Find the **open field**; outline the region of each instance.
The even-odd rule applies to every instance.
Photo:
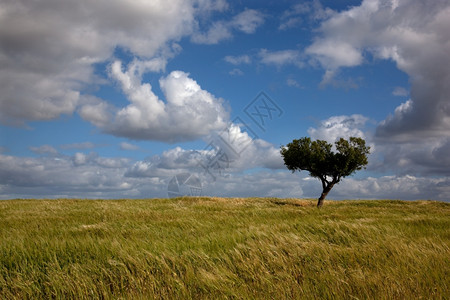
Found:
[[[47,298],[171,298],[188,299],[211,298],[246,298],[285,299],[289,298],[404,299],[450,299],[450,203],[429,201],[326,201],[322,209],[315,208],[316,200],[241,198],[179,198],[173,199],[130,200],[12,200],[0,201],[0,299]]]

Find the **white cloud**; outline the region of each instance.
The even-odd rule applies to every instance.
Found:
[[[192,42],[199,44],[216,44],[224,40],[229,39],[232,37],[231,29],[230,28],[228,24],[223,22],[217,22],[213,24],[212,24],[209,29],[206,33],[197,33],[192,36]]]
[[[242,172],[257,168],[276,169],[284,169],[282,160],[279,149],[274,147],[272,144],[260,139],[255,139],[242,129],[240,124],[231,124],[226,128],[209,136],[205,139],[206,143],[204,149],[194,150],[186,150],[178,147],[165,151],[161,155],[155,156],[147,161],[138,162],[127,172],[127,176],[136,177],[153,177],[163,174],[167,174],[176,170],[179,172],[188,172],[207,173],[212,175],[210,179],[217,176],[223,176],[223,174]]]
[[[312,139],[318,139],[325,140],[330,143],[334,143],[338,138],[342,137],[347,139],[351,136],[361,137],[366,140],[366,144],[371,147],[368,170],[384,174],[389,173],[393,173],[399,176],[450,176],[450,159],[447,157],[450,150],[450,138],[430,137],[426,139],[414,141],[396,140],[393,142],[392,140],[386,141],[373,136],[373,132],[365,130],[366,123],[370,120],[364,116],[355,114],[348,116],[333,116],[320,122],[316,128],[311,127],[307,130]],[[409,106],[411,101],[405,103],[397,109],[398,113],[404,110],[412,109]]]
[[[345,79],[339,78],[338,74],[338,70],[326,70],[319,85],[319,87],[324,88],[327,86],[332,86],[336,88],[343,88],[347,90],[350,89],[357,89],[359,86],[358,82],[361,81],[361,78],[354,79],[352,78]]]
[[[78,166],[83,165],[87,163],[89,158],[86,154],[78,152],[74,154],[73,161],[73,162],[75,166]]]
[[[229,72],[230,75],[235,76],[240,76],[244,75],[244,72],[241,70],[237,68],[235,68]]]
[[[220,12],[228,9],[230,7],[229,6],[226,0],[200,0],[196,1],[198,3],[199,7],[201,7],[203,12],[208,13],[212,11],[218,11]]]
[[[348,139],[351,137],[359,137],[365,140],[366,145],[370,147],[370,154],[368,157],[368,164],[367,168],[370,170],[385,172],[399,171],[392,165],[390,165],[386,168],[382,170],[383,161],[385,153],[383,147],[379,147],[373,138],[373,132],[366,130],[366,125],[369,121],[368,117],[358,114],[351,115],[347,115],[333,116],[325,120],[323,120],[318,123],[316,128],[310,127],[307,132],[313,140],[324,140],[333,145],[333,151],[335,147],[334,143],[341,138]]]
[[[284,171],[261,171],[250,174],[236,174],[226,177],[222,177],[215,181],[203,181],[203,193],[208,196],[229,197],[268,197],[293,198],[308,197],[304,190],[304,188],[299,175]]]
[[[246,9],[246,10],[242,12],[235,16],[231,22],[232,26],[241,31],[245,33],[250,34],[254,33],[258,27],[262,25],[264,22],[264,15],[260,12],[256,10],[250,9]]]
[[[305,50],[307,54],[311,55],[320,62],[323,67],[329,70],[334,70],[340,67],[350,67],[359,65],[362,63],[363,59],[361,52],[359,49],[348,43],[342,42],[337,37],[334,41],[333,39],[318,40],[315,42]]]
[[[401,87],[395,87],[393,94],[399,96],[410,96],[408,100],[398,106],[395,111],[379,124],[374,135],[377,150],[372,154],[378,158],[371,165],[374,170],[393,171],[397,174],[449,176],[450,162],[441,155],[448,149],[448,140],[450,136],[450,84],[450,61],[447,56],[450,51],[450,3],[443,1],[424,2],[419,0],[398,1],[365,0],[360,5],[332,15],[322,23],[320,30],[321,34],[307,50],[314,59],[318,60],[326,71],[324,81],[333,82],[338,68],[356,66],[365,62],[364,57],[392,60],[399,69],[407,74],[411,85],[410,92]],[[332,47],[339,51],[331,51]]]
[[[204,181],[214,181],[219,177],[221,178],[255,169],[284,169],[283,163],[279,149],[274,147],[272,144],[260,139],[255,139],[241,128],[242,124],[235,124],[231,123],[226,129],[219,131],[205,139],[206,143],[204,149],[193,150],[189,150],[178,147],[164,151],[161,155],[157,155],[145,161],[138,161],[124,174],[129,177],[144,178],[151,178],[161,176],[173,176],[177,173],[193,173],[202,175]]]
[[[278,169],[283,167],[283,164],[279,149],[274,147],[272,144],[252,136],[246,131],[242,124],[230,124],[227,128],[218,134],[218,136],[212,136],[210,139],[218,148],[224,152],[231,161],[229,167],[233,172],[249,170],[255,168],[259,168]]]
[[[58,151],[53,147],[49,145],[41,145],[43,146],[35,147],[30,147],[30,150],[35,153],[40,154],[53,155],[57,155],[58,153]]]
[[[450,160],[448,154],[450,151],[450,139],[434,138],[429,138],[423,141],[389,143],[381,142],[377,142],[377,152],[381,155],[379,163],[374,165],[373,169],[381,171],[393,170],[398,174],[416,174],[430,176],[450,176]]]
[[[450,108],[448,101],[450,94],[450,88],[448,84],[450,77],[450,61],[447,56],[450,51],[450,30],[450,4],[446,1],[436,1],[426,2],[418,0],[400,1],[364,0],[360,5],[341,12],[332,14],[320,26],[321,35],[306,49],[306,53],[318,60],[325,70],[333,72],[339,68],[356,66],[363,63],[365,55],[381,59],[389,59],[396,63],[397,67],[409,75],[411,84],[411,101],[407,107],[403,105],[397,109],[394,116],[388,118],[378,127],[377,136],[387,139],[398,139],[415,140],[425,137],[450,136]]]
[[[120,143],[120,149],[124,150],[128,150],[133,151],[141,149],[139,147],[139,146],[125,142],[121,142],[123,143]]]
[[[308,133],[313,140],[317,139],[324,140],[330,143],[333,143],[341,137],[347,139],[350,137],[360,137],[364,139],[367,137],[362,130],[368,120],[367,118],[361,115],[355,114],[348,116],[344,115],[338,116],[333,116],[325,120],[320,122],[318,128],[309,128]]]
[[[163,177],[167,178],[175,175],[179,173],[193,172],[197,172],[200,170],[199,165],[200,157],[204,151],[194,150],[187,150],[180,147],[176,147],[165,151],[160,155],[156,155],[145,161],[138,161],[131,165],[124,175],[127,177],[136,178],[150,178]]]
[[[0,155],[0,182],[1,198],[34,197],[74,197],[85,198],[110,197],[108,198],[126,197],[132,190],[122,183],[127,183],[131,180],[123,177],[123,173],[129,164],[129,160],[122,158],[104,158],[98,157],[95,153],[87,154],[79,152],[71,157],[66,156],[52,157],[39,157],[35,158]],[[138,187],[140,182],[136,179],[133,184],[134,188]]]
[[[302,88],[302,87],[295,79],[289,78],[286,80],[286,84],[291,87]]]
[[[233,17],[232,19],[227,21],[221,20],[222,21],[217,21],[211,24],[207,32],[196,32],[192,35],[191,39],[194,43],[203,44],[216,44],[223,40],[229,39],[233,37],[233,31],[237,30],[247,34],[251,34],[255,32],[257,28],[261,26],[264,22],[264,15],[260,12],[256,10],[251,9],[247,9]]]
[[[447,201],[450,194],[450,178],[438,178],[418,177],[407,175],[403,176],[383,176],[379,178],[370,177],[363,179],[346,178],[331,191],[330,196],[339,199],[393,199],[416,200],[442,200]]]
[[[94,153],[87,154],[79,152],[72,156],[62,156],[58,158],[40,157],[36,158],[8,156],[0,154],[0,199],[14,198],[43,197],[48,198],[65,197],[88,198],[138,198],[167,197],[168,183],[173,176],[186,171],[196,175],[201,179],[204,189],[203,194],[208,196],[217,195],[225,195],[282,196],[286,195],[290,197],[303,195],[298,179],[287,172],[258,172],[253,175],[234,175],[228,178],[221,177],[215,182],[203,174],[200,169],[193,168],[198,164],[198,152],[177,147],[147,161],[138,161],[133,163],[123,158],[107,158],[99,157]]]
[[[278,29],[280,30],[284,30],[296,27],[302,24],[304,16],[306,13],[310,12],[310,6],[306,3],[298,3],[282,14],[280,24]]]
[[[153,92],[150,84],[141,82],[141,74],[136,70],[134,62],[130,64],[127,70],[123,72],[121,61],[115,61],[111,67],[111,76],[118,82],[131,104],[112,113],[108,113],[108,105],[103,102],[96,104],[89,104],[81,108],[80,115],[106,132],[117,136],[121,136],[133,139],[154,140],[169,142],[192,140],[207,135],[212,131],[225,128],[228,120],[228,113],[223,106],[223,100],[216,98],[211,94],[200,87],[197,82],[190,78],[188,74],[181,71],[173,71],[166,77],[160,79],[159,83],[167,102],[162,101]]]
[[[182,173],[194,174],[201,180],[203,192],[205,196],[244,197],[248,196],[289,198],[293,197],[316,198],[321,194],[321,182],[310,177],[304,172],[293,174],[287,170],[273,170],[256,168],[249,173],[245,168],[239,169],[239,165],[225,172],[227,176],[217,176],[215,181],[198,166],[198,160],[207,150],[187,150],[176,147],[145,161],[133,162],[125,158],[110,158],[100,157],[95,153],[87,153],[78,152],[72,156],[49,157],[45,155],[37,158],[11,156],[0,154],[0,199],[38,197],[52,198],[61,197],[92,198],[138,198],[167,197],[168,183],[173,176]],[[423,199],[448,200],[450,196],[450,177],[438,178],[400,175],[396,176],[369,177],[362,179],[347,177],[330,192],[329,199]],[[266,158],[266,154],[272,151],[267,143],[260,141],[255,145],[256,151],[245,151],[240,166],[259,164]],[[447,152],[448,144],[437,152]],[[258,157],[259,162],[250,160],[249,156]]]
[[[94,143],[90,142],[84,142],[80,143],[66,144],[60,146],[61,149],[81,149],[79,150],[87,149],[91,149],[96,147],[96,145]]]
[[[220,11],[228,7],[225,1],[194,0],[186,1],[182,0],[166,1],[162,0],[129,2],[124,0],[110,1],[103,0],[86,2],[72,1],[45,0],[38,3],[18,0],[2,2],[0,24],[0,88],[2,92],[0,96],[0,122],[15,125],[21,125],[30,120],[47,120],[56,118],[62,114],[72,114],[83,101],[84,92],[90,86],[104,82],[94,74],[94,64],[110,60],[117,46],[123,48],[144,61],[156,57],[168,58],[173,55],[178,47],[173,43],[194,32],[197,15],[206,15],[216,10]],[[249,31],[251,27],[242,26],[241,30]]]
[[[408,92],[404,87],[400,87],[398,86],[396,87],[395,87],[392,93],[394,96],[398,96],[403,97],[408,96],[409,93]]]
[[[250,64],[251,63],[251,59],[249,55],[243,55],[239,56],[226,56],[224,59],[225,61],[234,65],[246,64]]]
[[[328,8],[323,7],[319,0],[315,0],[308,2],[304,2],[295,4],[287,10],[282,13],[280,20],[280,24],[278,28],[280,30],[285,30],[298,27],[306,21],[312,22],[325,19],[329,17],[334,14],[334,11]]]
[[[272,65],[276,65],[274,66],[280,67],[284,65],[291,64],[301,67],[303,66],[303,62],[301,60],[301,55],[299,51],[295,50],[288,50],[270,51],[266,49],[260,49],[259,55],[263,64]]]
[[[44,120],[54,118],[63,113],[69,114],[74,111],[79,101],[79,92],[82,87],[96,81],[92,71],[92,64],[107,59],[112,53],[114,47],[119,45],[127,48],[138,55],[151,56],[170,39],[175,39],[184,34],[186,29],[185,25],[192,20],[192,13],[186,14],[189,10],[184,1],[147,3],[132,3],[118,1],[113,4],[100,1],[84,4],[76,2],[58,3],[48,0],[46,5],[28,3],[24,5],[18,1],[2,4],[3,15],[0,21],[0,53],[3,58],[0,79],[3,92],[0,98],[1,112],[0,116],[3,122],[19,122],[23,120]]]
[[[97,100],[93,103],[84,104],[78,109],[78,113],[83,119],[87,120],[96,126],[101,127],[108,123],[112,119],[115,109],[112,105],[100,99],[95,99]]]
[[[279,25],[279,29],[282,30],[284,30],[296,27],[303,23],[303,19],[300,17],[292,17],[285,20]]]

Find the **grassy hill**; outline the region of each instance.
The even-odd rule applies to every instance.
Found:
[[[181,299],[218,298],[306,298],[387,299],[450,298],[450,203],[429,201],[326,201],[322,209],[315,208],[316,200],[257,198],[203,198],[190,198],[138,200],[16,200],[0,201],[0,298],[85,298],[177,298]]]

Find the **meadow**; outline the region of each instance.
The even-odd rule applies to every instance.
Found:
[[[391,200],[369,201],[326,201],[321,209],[315,208],[316,200],[261,198],[197,198],[130,200],[0,200],[0,299],[63,299],[67,298],[86,299],[162,299],[426,299],[450,299],[450,203],[431,201],[395,201]]]

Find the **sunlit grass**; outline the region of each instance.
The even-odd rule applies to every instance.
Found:
[[[450,298],[450,204],[431,201],[327,201],[322,209],[315,208],[316,200],[243,198],[180,198],[175,199],[125,200],[20,200],[0,201],[0,298],[135,298],[261,298],[270,299],[303,298],[378,298],[385,299]]]

